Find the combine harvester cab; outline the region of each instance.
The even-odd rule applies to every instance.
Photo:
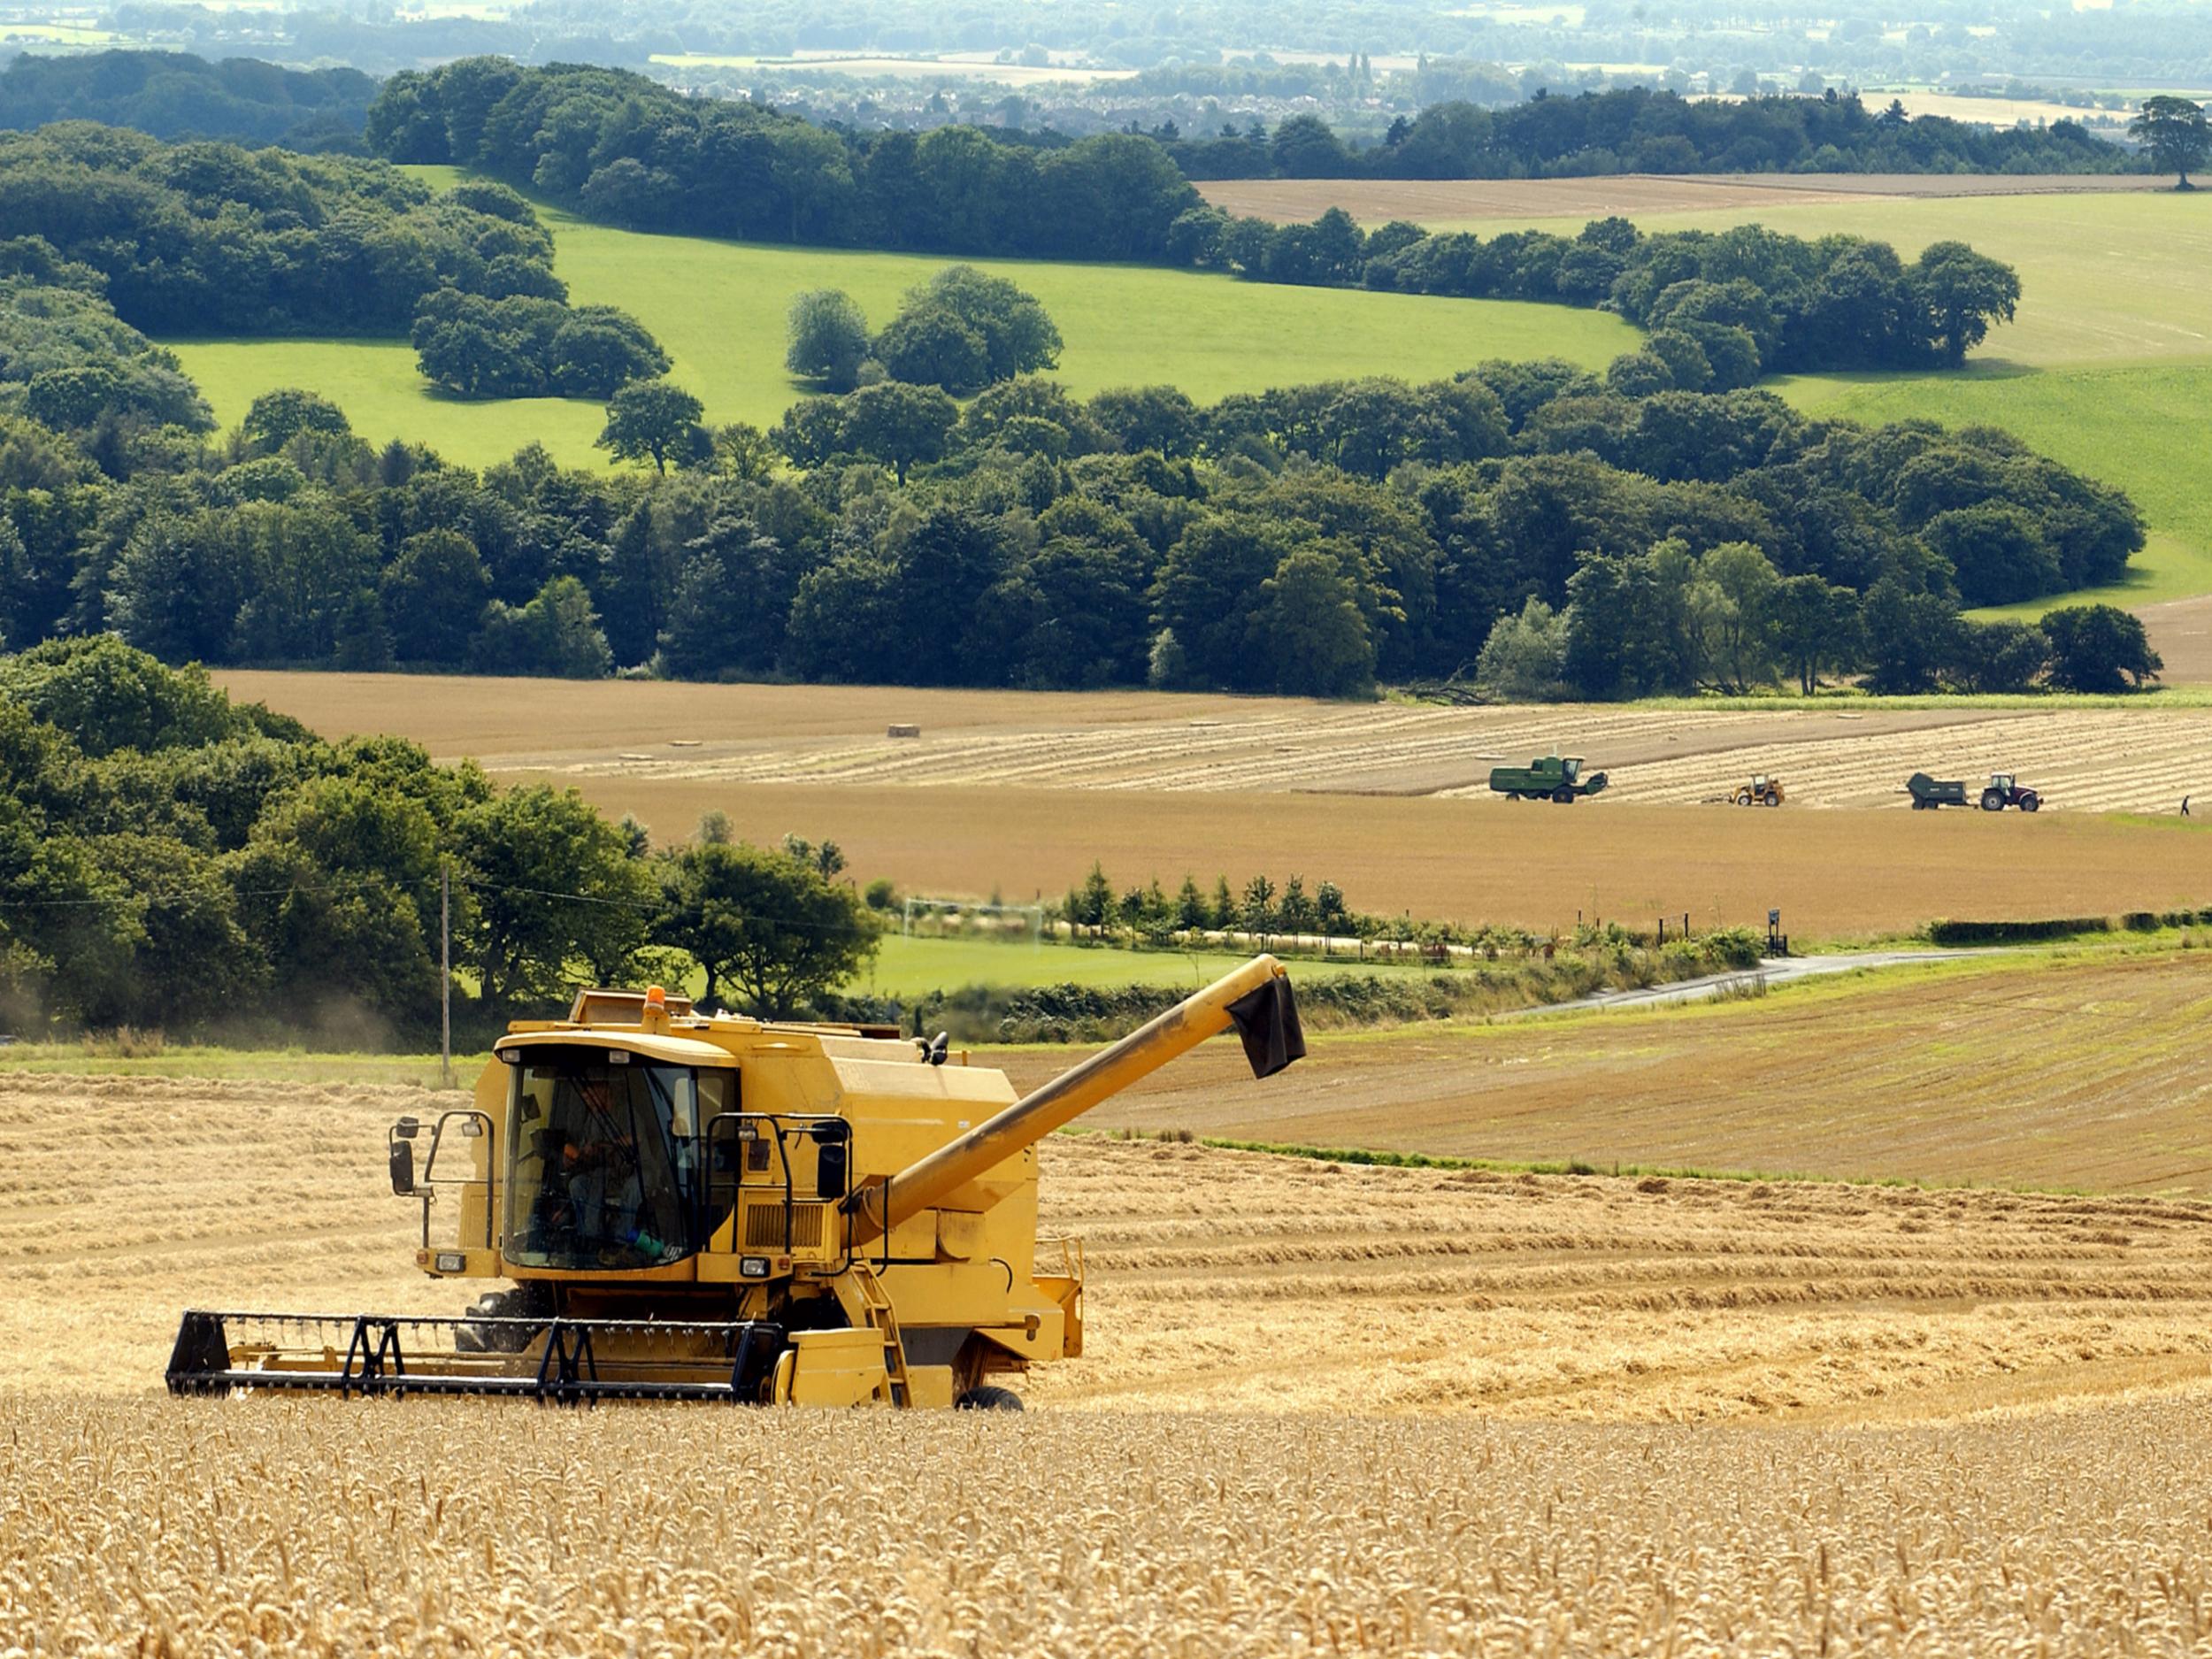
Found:
[[[1609,784],[1605,772],[1584,772],[1582,757],[1563,757],[1555,755],[1532,759],[1526,767],[1498,767],[1489,773],[1488,787],[1510,800],[1547,800],[1570,805],[1578,799],[1603,791]]]
[[[1305,1053],[1288,977],[1263,955],[1018,1101],[1003,1073],[887,1028],[764,1023],[721,1013],[707,1018],[659,992],[584,992],[566,1021],[518,1023],[498,1042],[469,1106],[395,1124],[387,1140],[392,1189],[423,1206],[417,1266],[434,1279],[511,1280],[466,1313],[445,1317],[189,1310],[183,1315],[166,1377],[179,1394],[267,1389],[372,1395],[503,1394],[566,1402],[612,1398],[1019,1408],[996,1379],[1081,1351],[1083,1264],[1079,1241],[1037,1238],[1038,1141],[1217,1033],[1236,1029],[1256,1077],[1271,1076]],[[434,1217],[449,1202],[453,1225],[434,1241]]]

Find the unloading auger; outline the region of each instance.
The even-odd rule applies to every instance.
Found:
[[[1233,1027],[1256,1078],[1279,1071],[1306,1051],[1289,981],[1279,962],[1262,955],[1021,1099],[1000,1070],[971,1065],[944,1038],[903,1040],[891,1028],[775,1023],[697,1011],[659,990],[583,992],[565,1021],[516,1023],[499,1041],[468,1105],[394,1124],[387,1139],[392,1188],[423,1209],[417,1266],[434,1278],[507,1280],[457,1317],[186,1311],[165,1376],[173,1393],[299,1389],[347,1395],[490,1394],[569,1402],[612,1398],[1018,1409],[1019,1401],[996,1380],[1082,1350],[1083,1259],[1079,1240],[1037,1237],[1038,1141],[1210,1037]],[[434,1243],[434,1214],[453,1223]]]

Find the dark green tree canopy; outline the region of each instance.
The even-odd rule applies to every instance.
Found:
[[[605,426],[595,443],[623,460],[652,462],[657,472],[665,473],[671,462],[703,461],[710,451],[712,442],[700,424],[704,408],[697,397],[667,382],[654,380],[627,385],[614,393],[609,405]]]
[[[788,314],[786,364],[793,373],[835,394],[851,390],[870,349],[870,335],[864,312],[849,295],[835,288],[803,291],[794,298]]]
[[[691,956],[706,975],[701,1002],[710,1009],[726,996],[734,996],[744,1010],[764,1018],[787,1018],[848,980],[874,956],[880,939],[874,922],[850,884],[787,852],[739,843],[705,841],[672,850],[656,862],[661,897],[653,935]]]
[[[2050,677],[2053,684],[2066,689],[2088,692],[2111,692],[2139,687],[2156,676],[2164,665],[2159,655],[2150,646],[2142,619],[2109,604],[2062,607],[2046,613],[2039,626],[2051,648]]]
[[[1059,332],[1037,301],[1010,280],[966,265],[952,265],[909,294],[900,312],[875,342],[874,352],[895,379],[936,385],[956,396],[969,395],[989,384],[1056,366],[1063,342]]]

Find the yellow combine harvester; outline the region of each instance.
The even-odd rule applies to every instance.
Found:
[[[497,1043],[470,1106],[394,1125],[388,1140],[393,1191],[423,1205],[418,1266],[434,1278],[512,1280],[458,1317],[187,1311],[166,1372],[173,1393],[290,1388],[349,1394],[483,1394],[572,1402],[613,1398],[1019,1408],[996,1379],[1081,1350],[1083,1265],[1079,1242],[1037,1238],[1037,1141],[1212,1035],[1235,1027],[1256,1076],[1270,1076],[1305,1053],[1288,978],[1263,955],[1018,1101],[1004,1074],[883,1028],[771,1023],[695,1011],[660,992],[585,992],[565,1021],[516,1023]],[[433,1210],[451,1200],[450,1235],[433,1242]]]

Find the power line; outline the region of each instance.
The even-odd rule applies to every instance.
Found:
[[[215,886],[168,891],[38,900],[0,900],[0,912],[68,909],[113,910],[157,906],[207,898],[223,889]],[[408,880],[376,872],[319,884],[302,882],[278,887],[228,888],[238,898],[273,898],[296,895],[344,896],[373,887],[401,891],[434,887],[441,879],[434,875]],[[661,909],[659,902],[547,889],[458,874],[453,878],[455,887],[651,914]],[[826,933],[841,931],[831,926],[795,918],[726,908],[723,913],[740,922],[762,923],[798,931]]]

